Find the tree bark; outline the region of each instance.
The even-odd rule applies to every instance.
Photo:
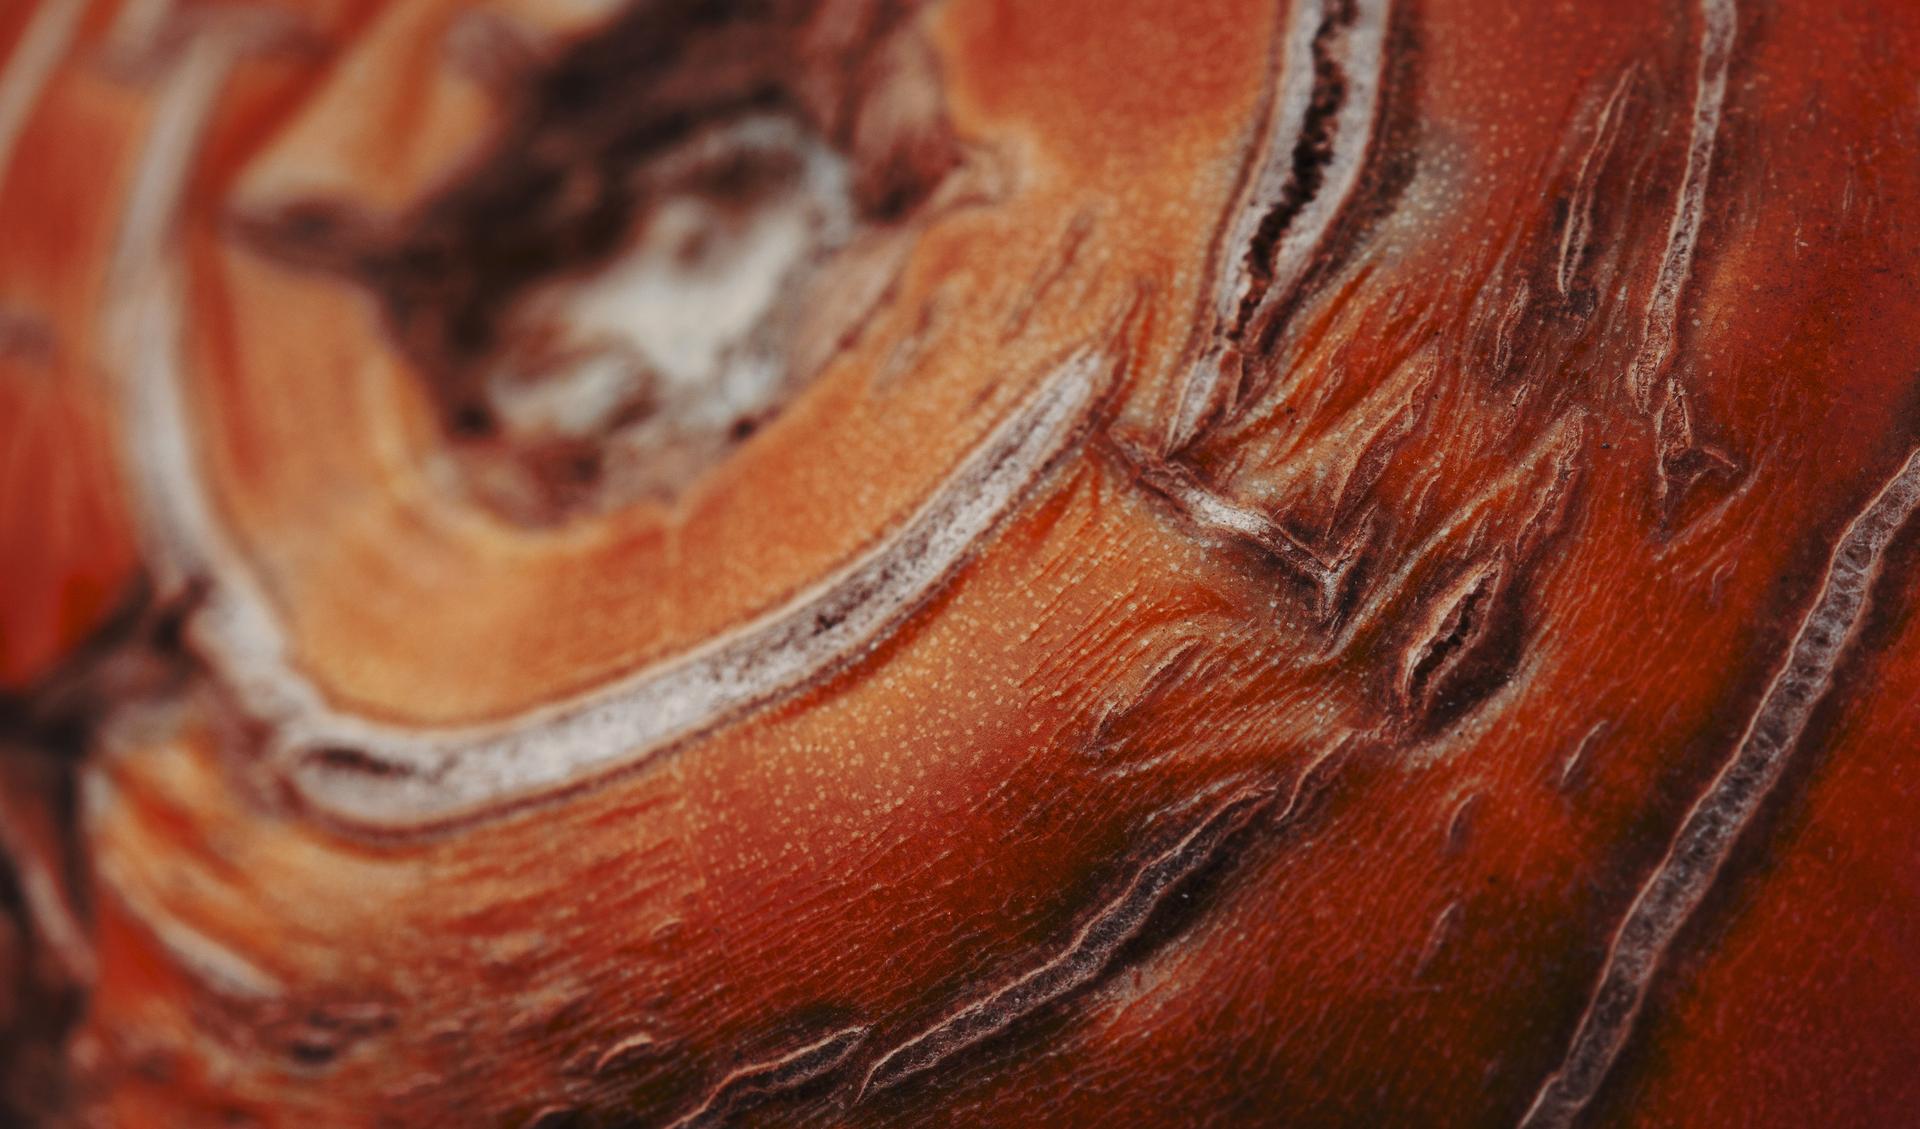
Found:
[[[88,1125],[1903,1125],[1920,1109],[1920,761],[1920,379],[1920,7],[1877,0],[1648,0],[1581,6],[1533,0],[764,0],[37,1],[0,11],[0,1106],[10,1122]]]

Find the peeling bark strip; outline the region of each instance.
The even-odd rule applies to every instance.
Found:
[[[724,1077],[695,1109],[670,1123],[667,1129],[689,1129],[718,1123],[730,1113],[785,1091],[795,1089],[823,1076],[842,1065],[866,1038],[870,1027],[852,1026],[834,1032],[823,1038],[770,1061],[739,1068]]]
[[[1179,451],[1231,407],[1237,395],[1239,355],[1247,333],[1261,326],[1290,301],[1358,184],[1373,140],[1385,61],[1384,45],[1392,0],[1302,0],[1292,6],[1278,67],[1281,85],[1264,158],[1232,214],[1220,259],[1227,265],[1214,296],[1214,341],[1185,377],[1165,446]]]
[[[1837,663],[1857,627],[1888,544],[1920,505],[1920,448],[1916,451],[1849,525],[1835,548],[1819,597],[1800,626],[1782,669],[1775,675],[1734,754],[1689,813],[1664,859],[1641,889],[1612,942],[1603,972],[1560,1068],[1547,1079],[1521,1123],[1522,1129],[1566,1126],[1594,1096],[1635,1023],[1652,978],[1673,939],[1710,889],[1739,835],[1777,781],[1814,708],[1829,687]]]
[[[1178,842],[1142,867],[1125,890],[1101,909],[1077,932],[1064,951],[1011,983],[971,1003],[885,1054],[871,1067],[861,1087],[861,1093],[887,1088],[921,1073],[1093,980],[1128,940],[1136,936],[1173,887],[1217,856],[1224,843],[1273,799],[1271,790],[1240,790],[1219,805]]]
[[[1646,311],[1642,345],[1632,364],[1629,376],[1629,389],[1636,407],[1645,412],[1655,407],[1652,389],[1673,355],[1678,299],[1690,276],[1722,110],[1737,14],[1733,0],[1701,0],[1701,41],[1691,133],[1682,183],[1679,189],[1660,268]]]

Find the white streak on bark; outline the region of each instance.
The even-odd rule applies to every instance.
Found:
[[[1621,130],[1621,108],[1637,74],[1636,69],[1630,67],[1622,72],[1605,103],[1593,128],[1593,135],[1580,163],[1563,230],[1556,271],[1557,289],[1562,297],[1568,297],[1589,239],[1597,184]]]
[[[248,709],[278,728],[277,759],[298,791],[318,809],[345,823],[392,831],[439,823],[615,768],[630,766],[740,710],[764,702],[865,654],[938,589],[1078,434],[1107,365],[1093,354],[1080,355],[1057,369],[894,536],[823,583],[739,630],[597,693],[483,727],[425,732],[391,727],[341,713],[294,667],[280,623],[260,586],[220,533],[195,464],[179,363],[177,283],[160,279],[135,310],[146,349],[131,384],[129,432],[157,543],[175,564],[174,581],[199,574],[215,581],[194,623],[195,640]],[[355,763],[342,763],[316,753],[336,747],[355,751]]]
[[[1057,368],[890,539],[785,606],[723,637],[584,699],[483,728],[423,733],[385,727],[311,704],[289,719],[283,731],[289,778],[311,803],[344,822],[395,830],[437,822],[634,764],[735,714],[828,674],[871,651],[941,586],[1077,437],[1108,364],[1089,352]],[[311,751],[331,747],[353,748],[376,767],[337,765]],[[274,679],[284,688],[297,681],[290,669]]]
[[[195,640],[248,709],[277,727],[277,758],[299,792],[317,808],[347,823],[393,831],[438,822],[637,761],[742,709],[766,701],[865,653],[939,587],[1077,435],[1108,365],[1101,357],[1084,353],[1059,366],[894,536],[820,585],[736,632],[590,696],[483,727],[423,732],[386,726],[335,711],[294,666],[281,624],[263,589],[223,534],[197,467],[182,364],[180,278],[166,246],[175,198],[165,188],[183,175],[194,111],[204,109],[209,84],[203,76],[163,103],[162,115],[178,112],[157,130],[123,253],[114,329],[125,359],[128,441],[142,493],[144,523],[165,582],[210,577],[214,584],[194,624]],[[352,763],[314,754],[325,749],[353,749]]]
[[[1314,587],[1317,614],[1331,616],[1341,587],[1358,556],[1353,545],[1330,560],[1306,545],[1264,513],[1220,495],[1177,463],[1156,465],[1137,452],[1125,452],[1144,483],[1176,505],[1194,524],[1212,532],[1249,542],[1279,560]]]
[[[1728,68],[1737,22],[1734,0],[1701,0],[1702,29],[1692,127],[1681,187],[1677,194],[1663,258],[1646,311],[1642,345],[1629,371],[1629,390],[1637,407],[1643,411],[1652,410],[1654,386],[1672,358],[1679,298],[1690,277],[1725,94]]]
[[[35,106],[71,45],[86,7],[86,0],[41,0],[0,75],[0,185],[4,185],[12,162],[13,152]]]
[[[204,933],[189,926],[148,899],[143,892],[151,882],[134,880],[125,870],[126,860],[119,851],[96,852],[91,871],[103,893],[121,903],[130,917],[139,922],[176,965],[216,993],[234,1000],[259,1001],[279,999],[286,994],[286,986],[276,977]],[[96,835],[118,801],[115,787],[100,767],[92,765],[81,779],[82,810],[90,835]]]
[[[1847,527],[1832,555],[1820,593],[1800,625],[1782,668],[1776,673],[1733,754],[1690,811],[1662,861],[1642,887],[1612,940],[1602,973],[1561,1066],[1546,1080],[1521,1124],[1522,1129],[1568,1126],[1594,1096],[1629,1034],[1643,1004],[1651,980],[1675,936],[1702,901],[1758,807],[1777,782],[1814,709],[1830,687],[1835,667],[1858,627],[1887,546],[1920,505],[1920,450],[1916,450]]]
[[[129,916],[140,923],[166,953],[171,962],[218,995],[242,1001],[267,1001],[285,997],[287,989],[280,981],[227,946],[184,924],[145,899],[132,894],[112,863],[102,862],[95,866],[97,880],[124,905]]]

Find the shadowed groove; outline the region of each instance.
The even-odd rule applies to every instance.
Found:
[[[1182,879],[1197,872],[1218,854],[1224,844],[1273,800],[1272,790],[1246,789],[1227,797],[1176,843],[1141,867],[1127,887],[1086,922],[1060,953],[1006,985],[970,1003],[881,1056],[868,1071],[861,1093],[887,1088],[930,1069],[951,1056],[990,1037],[1047,1004],[1092,981],[1137,933]]]
[[[1548,1077],[1521,1123],[1522,1129],[1548,1129],[1569,1125],[1594,1096],[1632,1030],[1654,976],[1676,934],[1696,910],[1723,867],[1736,840],[1778,780],[1815,707],[1828,690],[1837,663],[1859,625],[1888,544],[1920,505],[1920,448],[1848,525],[1833,551],[1819,595],[1801,623],[1782,667],[1774,676],[1732,756],[1692,808],[1662,860],[1640,890],[1613,938],[1598,982],[1561,1065]]]
[[[1628,386],[1636,405],[1642,412],[1654,409],[1654,382],[1665,372],[1673,354],[1679,298],[1690,277],[1723,106],[1737,17],[1734,0],[1701,0],[1701,42],[1691,129],[1683,178],[1676,197],[1660,268],[1644,316],[1643,342],[1631,365]]]
[[[1232,407],[1239,394],[1239,350],[1247,333],[1260,331],[1292,299],[1360,183],[1373,142],[1384,73],[1391,0],[1304,0],[1292,5],[1279,63],[1281,90],[1273,113],[1265,158],[1232,213],[1223,247],[1227,267],[1218,285],[1212,312],[1215,338],[1184,376],[1165,440],[1166,451],[1181,451]]]
[[[1355,547],[1349,546],[1332,559],[1311,548],[1262,511],[1240,504],[1210,487],[1178,461],[1153,459],[1148,453],[1124,442],[1115,442],[1120,453],[1144,485],[1172,503],[1192,523],[1209,533],[1244,541],[1277,560],[1312,587],[1315,595],[1315,613],[1324,619],[1331,619],[1344,583],[1357,558]]]
[[[857,1050],[868,1034],[869,1027],[853,1026],[835,1031],[820,1039],[768,1061],[741,1067],[727,1074],[693,1110],[671,1122],[667,1129],[686,1129],[717,1124],[733,1111],[811,1082],[838,1068]]]

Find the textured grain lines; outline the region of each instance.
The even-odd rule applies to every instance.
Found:
[[[481,728],[426,733],[386,726],[335,710],[294,665],[279,617],[250,568],[228,542],[201,476],[186,396],[181,266],[175,241],[183,189],[200,137],[233,61],[246,44],[234,36],[205,29],[170,65],[111,274],[106,333],[117,347],[125,422],[149,552],[170,589],[205,580],[210,586],[192,624],[194,640],[245,710],[274,727],[276,765],[310,805],[339,821],[371,830],[403,831],[482,812],[625,765],[830,672],[871,648],[939,588],[1080,434],[1110,366],[1089,351],[1066,360],[883,542],[793,601],[696,650],[587,696]]]
[[[587,700],[467,733],[424,735],[387,729],[336,714],[306,719],[287,734],[291,779],[324,810],[353,823],[401,828],[444,819],[539,793],[596,773],[631,765],[734,714],[828,675],[873,648],[939,589],[1025,496],[1029,488],[1080,436],[1108,367],[1104,358],[1085,352],[1063,364],[985,440],[923,506],[877,547],[787,605],[674,661],[641,673]],[[339,764],[319,750],[343,746],[372,753],[375,765]]]
[[[864,1059],[866,1068],[846,1081],[842,1100],[855,1105],[943,1066],[962,1053],[996,1037],[1041,1010],[1079,993],[1102,977],[1187,882],[1220,860],[1240,834],[1258,823],[1268,825],[1285,821],[1326,765],[1338,757],[1343,745],[1322,750],[1304,767],[1290,788],[1246,783],[1212,790],[1176,807],[1184,810],[1210,803],[1179,837],[1137,865],[1120,891],[1089,914],[1068,940],[1013,978],[964,1003],[930,1025]],[[740,1109],[845,1072],[868,1043],[874,1026],[852,1024],[778,1057],[729,1071],[692,1110],[670,1122],[677,1129],[713,1124]],[[625,1056],[624,1045],[602,1055],[602,1063]],[[652,1037],[642,1037],[640,1049],[653,1048]]]
[[[639,673],[592,696],[482,728],[424,733],[382,725],[332,709],[288,661],[279,621],[243,565],[221,550],[212,522],[192,520],[206,505],[189,448],[176,352],[153,350],[134,381],[130,401],[149,435],[143,478],[154,491],[164,540],[185,550],[188,571],[216,578],[195,630],[211,659],[248,708],[277,726],[275,760],[305,800],[336,820],[369,830],[404,831],[476,814],[639,761],[680,740],[829,673],[871,649],[941,586],[1080,435],[1109,366],[1103,357],[1087,352],[1065,361],[982,443],[921,508],[880,545],[788,604],[680,658]],[[147,295],[160,322],[177,320],[177,300],[169,288]],[[165,520],[185,498],[187,520]],[[178,324],[150,340],[174,339]]]
[[[1385,81],[1392,0],[1305,0],[1291,6],[1279,40],[1275,90],[1248,178],[1227,215],[1216,256],[1219,272],[1196,354],[1177,381],[1173,408],[1154,451],[1145,443],[1122,444],[1122,452],[1141,483],[1168,499],[1199,529],[1253,546],[1310,586],[1315,618],[1333,623],[1364,537],[1359,535],[1331,551],[1310,546],[1275,519],[1204,482],[1182,455],[1207,433],[1231,418],[1251,398],[1247,366],[1264,362],[1357,194],[1376,142]]]
[[[239,706],[271,729],[270,763],[315,810],[347,826],[388,833],[425,828],[492,811],[642,761],[666,747],[838,669],[868,652],[941,587],[1083,433],[1112,371],[1112,361],[1090,348],[1064,360],[882,541],[786,603],[692,651],[580,696],[482,726],[424,731],[387,725],[336,709],[297,666],[278,611],[221,523],[203,476],[188,401],[183,264],[178,243],[185,189],[205,131],[234,62],[271,39],[258,21],[199,22],[183,30],[184,46],[161,61],[159,98],[109,272],[102,332],[111,347],[142,535],[161,586],[171,593],[205,587],[191,624],[191,638]]]
[[[195,637],[246,710],[271,724],[274,763],[312,807],[348,825],[389,832],[429,826],[496,808],[639,760],[728,716],[821,676],[866,650],[931,593],[1076,434],[1094,396],[1096,358],[1076,357],[1045,383],[1045,391],[885,545],[790,604],[681,659],[638,674],[587,697],[477,729],[422,733],[380,725],[336,710],[296,667],[281,622],[247,563],[226,543],[200,483],[182,388],[179,279],[170,241],[185,171],[224,68],[192,54],[174,62],[169,88],[178,90],[179,111],[162,113],[123,240],[113,320],[124,347],[134,445],[147,493],[148,530],[180,582],[210,576],[213,588],[194,625]],[[1299,274],[1358,176],[1368,138],[1385,5],[1340,4],[1302,14],[1288,35],[1305,87],[1288,95],[1296,135],[1273,170],[1312,165],[1311,184],[1295,183],[1285,213],[1303,219],[1300,231],[1272,230],[1274,261],[1253,263],[1262,293]],[[1323,592],[1338,579],[1325,564],[1271,526],[1263,539],[1315,574]],[[1243,323],[1272,301],[1250,290],[1235,300]]]
[[[1777,782],[1861,620],[1888,545],[1920,505],[1920,452],[1918,448],[1848,525],[1833,551],[1818,597],[1801,622],[1781,668],[1775,674],[1731,757],[1690,811],[1660,864],[1644,883],[1613,938],[1599,980],[1562,1063],[1541,1088],[1521,1124],[1526,1129],[1566,1126],[1593,1098],[1633,1027],[1652,979],[1673,940],[1712,886],[1739,836]]]
[[[1207,319],[1208,337],[1178,382],[1174,407],[1156,451],[1141,443],[1120,443],[1121,452],[1142,483],[1167,499],[1201,529],[1248,543],[1280,563],[1312,588],[1318,617],[1330,620],[1355,557],[1350,546],[1331,557],[1310,547],[1266,514],[1232,499],[1203,482],[1179,455],[1231,413],[1245,395],[1243,366],[1263,342],[1247,345],[1248,337],[1269,338],[1292,304],[1361,178],[1373,140],[1383,74],[1390,0],[1306,0],[1291,7],[1280,41],[1276,91],[1251,175],[1228,215],[1219,252],[1220,272]]]
[[[1384,554],[1379,528],[1390,523],[1376,511],[1340,531],[1334,552],[1318,547],[1291,531],[1288,524],[1208,483],[1179,456],[1156,458],[1138,442],[1117,435],[1112,444],[1135,482],[1167,502],[1183,521],[1202,536],[1251,548],[1307,587],[1322,656],[1377,651],[1385,641],[1398,657],[1386,663],[1379,699],[1389,729],[1405,735],[1436,730],[1465,716],[1506,684],[1527,642],[1530,593],[1536,576],[1553,563],[1552,546],[1574,520],[1589,415],[1577,410],[1563,415],[1533,440],[1511,466],[1478,490],[1417,541],[1389,557]],[[1336,530],[1354,509],[1351,472],[1325,529]]]

